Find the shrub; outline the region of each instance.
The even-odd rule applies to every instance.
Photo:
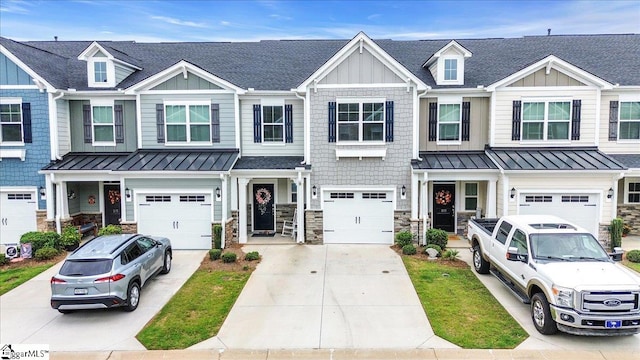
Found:
[[[429,244],[424,248],[426,254],[426,250],[430,248],[435,249],[438,253],[438,255],[439,257],[442,252],[442,248],[438,245],[434,244]]]
[[[122,230],[121,226],[117,225],[110,224],[98,230],[98,236],[107,235],[113,235],[122,234]]]
[[[258,252],[256,251],[252,251],[254,252],[250,252],[245,255],[245,260],[250,261],[259,260],[260,256]]]
[[[402,231],[397,233],[395,237],[396,241],[397,244],[402,248],[407,245],[411,244],[413,240],[413,235],[408,231]]]
[[[236,254],[231,252],[227,252],[227,253],[222,254],[221,258],[224,263],[231,263],[236,262],[237,256]]]
[[[35,258],[38,260],[48,260],[54,258],[57,254],[58,256],[58,250],[53,247],[47,246],[37,250],[35,253]]]
[[[620,218],[615,218],[613,219],[612,219],[610,227],[611,247],[612,251],[615,247],[619,247],[621,246],[623,230],[623,220]]]
[[[221,249],[221,248],[222,226],[219,224],[215,224],[213,228],[214,240],[214,248],[217,249]]]
[[[636,263],[640,263],[640,250],[632,250],[628,252],[627,251],[626,257],[628,261]]]
[[[450,250],[446,250],[442,256],[443,259],[450,260],[456,260],[459,256],[459,251],[454,249],[448,249]]]
[[[31,243],[32,250],[34,255],[36,251],[45,247],[61,248],[60,239],[60,235],[55,232],[44,232],[34,231],[32,232],[28,232],[22,235],[20,239],[20,243]]]
[[[214,261],[220,259],[222,254],[222,250],[220,249],[211,249],[210,251],[209,249],[209,254],[210,260]]]
[[[1,253],[0,254],[0,265],[4,265],[8,263],[9,261],[9,260],[6,256],[5,254]]]
[[[402,250],[403,254],[408,255],[413,255],[417,253],[415,246],[412,244],[408,244],[404,246],[403,245]]]
[[[72,225],[68,225],[64,227],[64,228],[60,237],[60,247],[55,247],[59,249],[65,248],[69,250],[75,249],[79,244],[81,239],[81,235],[76,227]]]
[[[441,249],[445,249],[447,245],[448,241],[448,237],[447,233],[443,230],[433,228],[429,228],[426,233],[426,238],[427,244],[433,244],[438,245]]]

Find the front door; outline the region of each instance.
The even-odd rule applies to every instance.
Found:
[[[120,185],[104,185],[104,200],[105,218],[105,222],[104,226],[112,224],[115,225],[119,225],[121,217],[121,200]]]
[[[254,222],[253,227],[255,231],[274,231],[274,186],[273,184],[253,184],[253,208]]]
[[[433,198],[434,220],[434,228],[443,230],[449,232],[455,232],[455,184],[434,184],[433,187],[434,200]]]

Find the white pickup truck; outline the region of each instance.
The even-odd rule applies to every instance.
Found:
[[[597,335],[601,336],[632,335],[640,332],[640,275],[615,262],[612,258],[620,259],[622,250],[617,248],[615,254],[608,254],[601,245],[589,232],[555,216],[516,215],[493,219],[470,220],[468,226],[468,236],[473,254],[473,264],[476,271],[481,274],[492,273],[524,303],[530,304],[532,322],[541,334],[549,335],[561,331],[578,335]]]

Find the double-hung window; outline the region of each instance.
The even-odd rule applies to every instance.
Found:
[[[98,145],[103,144],[107,144],[111,145],[115,144],[115,133],[113,105],[112,103],[92,103],[92,121],[93,143]]]
[[[107,81],[107,63],[104,61],[96,61],[93,63],[94,67],[94,82],[97,83],[106,83]]]
[[[23,143],[23,133],[22,118],[21,103],[0,103],[0,143]]]
[[[444,80],[447,81],[454,81],[458,80],[457,71],[458,63],[457,65],[458,60],[456,59],[444,59]]]
[[[522,109],[522,140],[569,140],[571,116],[571,101],[523,101]]]
[[[341,102],[337,104],[337,115],[338,141],[363,142],[384,142],[385,104],[383,100],[366,100],[364,101],[355,101]]]
[[[262,105],[263,119],[262,123],[263,129],[263,142],[284,142],[284,106],[280,105]]]
[[[166,143],[207,143],[211,142],[211,113],[210,104],[206,103],[173,103],[165,105]]]
[[[297,185],[295,182],[291,182],[291,186],[290,190],[291,194],[291,203],[295,203],[297,202],[298,192]]]
[[[629,181],[627,191],[628,189],[628,193],[627,197],[628,203],[640,203],[640,182],[630,182]]]
[[[640,140],[640,101],[636,101],[634,102],[620,102],[619,117],[619,127],[618,138],[622,140]]]
[[[464,183],[465,189],[465,211],[474,211],[477,209],[478,201],[478,183]]]
[[[438,119],[438,141],[461,141],[461,104],[439,104]]]

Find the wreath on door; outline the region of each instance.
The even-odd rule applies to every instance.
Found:
[[[261,215],[264,215],[266,213],[268,204],[269,204],[272,198],[271,192],[265,188],[259,188],[256,192],[255,197]]]
[[[435,200],[436,204],[444,206],[450,204],[452,200],[452,196],[450,192],[446,190],[441,190],[435,193]]]
[[[113,205],[119,202],[120,202],[120,191],[118,190],[109,190],[108,192],[108,196],[109,200],[111,203]]]

